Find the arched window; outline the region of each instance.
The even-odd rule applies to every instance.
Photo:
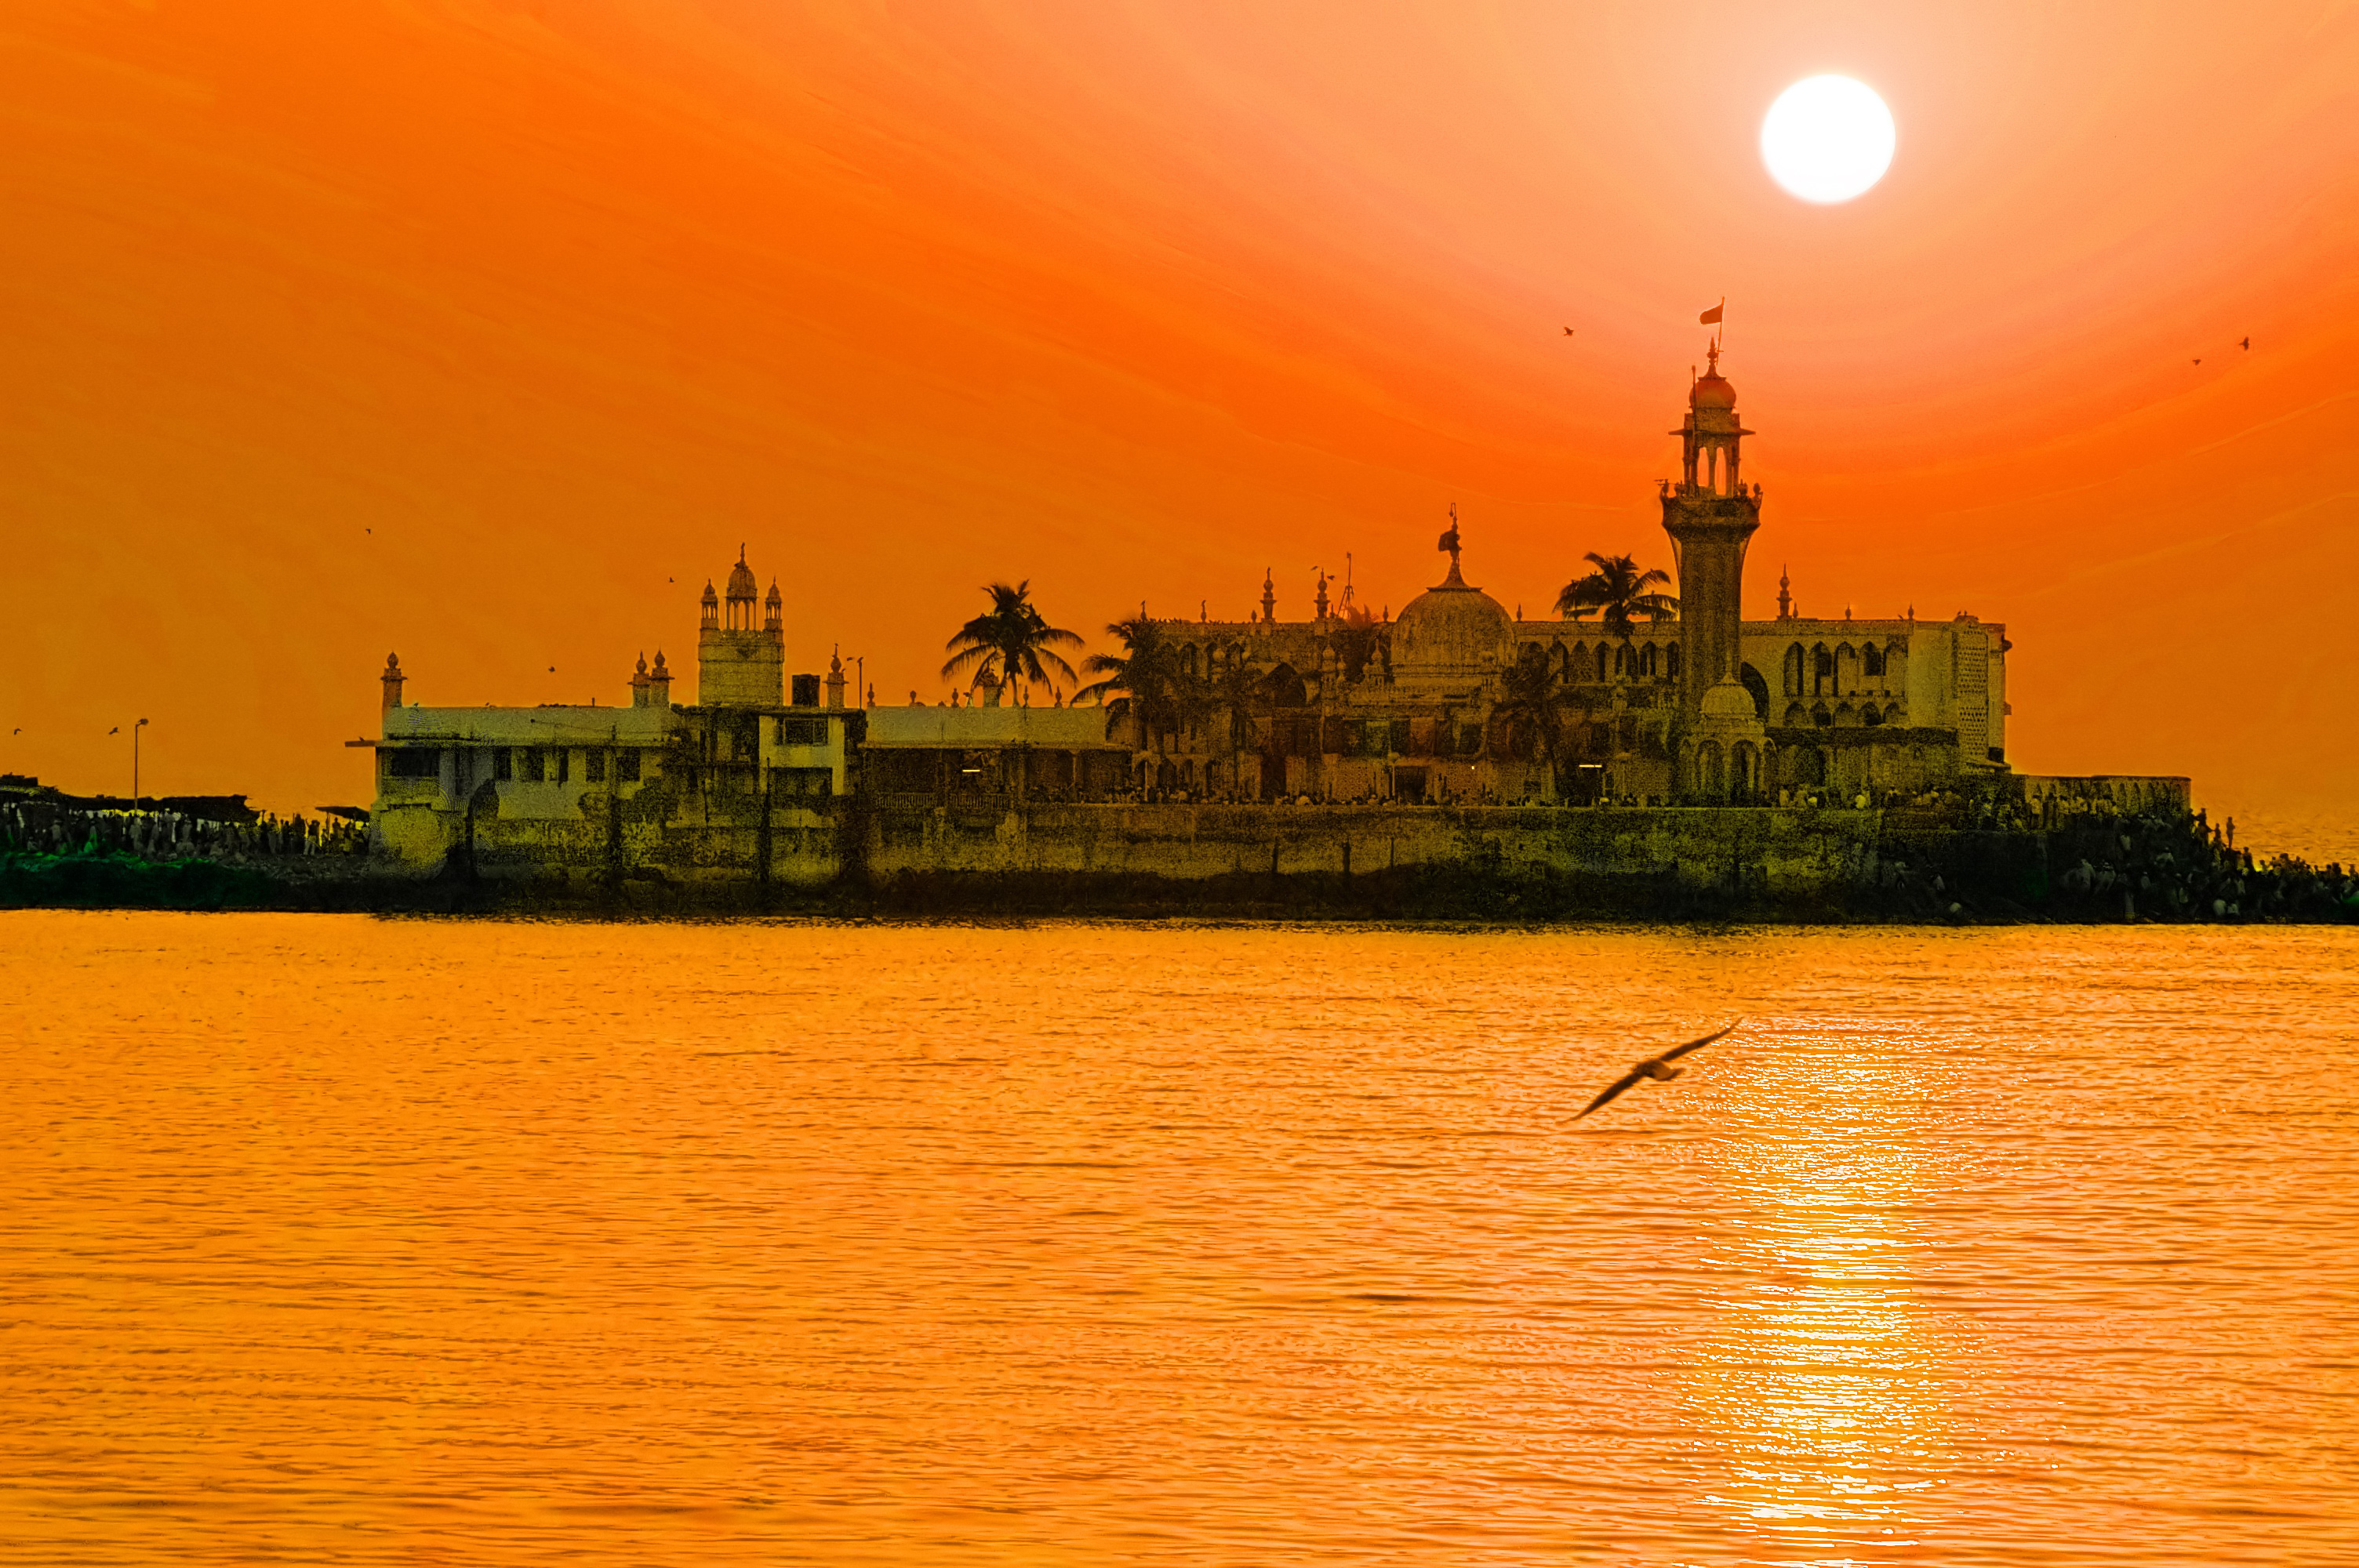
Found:
[[[1863,707],[1860,716],[1861,723],[1865,726],[1880,726],[1883,721],[1883,715],[1875,704],[1871,703]]]
[[[1860,662],[1857,651],[1846,642],[1839,645],[1835,653],[1835,691],[1840,695],[1851,695],[1857,691],[1860,679]]]
[[[1768,711],[1769,695],[1766,680],[1755,667],[1747,663],[1740,666],[1739,679],[1753,698],[1756,718],[1766,723]]]
[[[1649,642],[1639,652],[1640,667],[1638,672],[1642,676],[1651,678],[1657,674],[1658,654],[1657,644]]]
[[[1608,644],[1601,643],[1595,649],[1596,680],[1602,684],[1609,678],[1609,655],[1611,651]]]
[[[1862,655],[1862,672],[1864,676],[1879,678],[1885,674],[1885,660],[1883,651],[1879,646],[1871,643],[1864,646]]]
[[[1666,652],[1667,678],[1675,681],[1680,678],[1681,668],[1681,653],[1680,644],[1675,643],[1668,645]]]
[[[1804,694],[1805,652],[1801,644],[1796,643],[1789,645],[1783,659],[1783,679],[1784,694],[1791,698]]]
[[[1730,755],[1729,794],[1732,799],[1738,800],[1749,797],[1757,790],[1759,782],[1758,764],[1756,751],[1750,742],[1739,741],[1732,748]]]
[[[1718,742],[1707,740],[1698,745],[1694,761],[1694,786],[1697,792],[1708,798],[1716,799],[1724,794],[1726,786],[1723,753]]]
[[[1833,722],[1832,714],[1823,702],[1814,705],[1810,714],[1811,721],[1816,727],[1831,727]]]
[[[1784,715],[1783,723],[1786,728],[1800,728],[1806,726],[1810,721],[1808,714],[1799,702],[1788,704]]]
[[[1810,695],[1817,696],[1824,695],[1832,685],[1835,674],[1835,662],[1833,654],[1821,643],[1812,649],[1812,680]]]

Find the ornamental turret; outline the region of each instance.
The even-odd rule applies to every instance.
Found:
[[[741,549],[740,557],[728,575],[718,621],[714,614],[715,596],[709,581],[703,599],[704,616],[700,629],[698,702],[702,707],[771,708],[784,706],[782,602],[774,583],[766,614],[757,626],[758,583]]]
[[[1765,735],[1742,676],[1740,643],[1743,570],[1749,539],[1759,524],[1760,490],[1741,482],[1742,428],[1733,386],[1717,373],[1718,341],[1710,348],[1707,371],[1691,384],[1688,416],[1676,434],[1682,441],[1681,480],[1661,494],[1664,528],[1671,539],[1679,580],[1681,645],[1681,717],[1688,738],[1681,747],[1681,792],[1716,799],[1756,786],[1752,762]],[[1733,749],[1747,743],[1742,766]]]

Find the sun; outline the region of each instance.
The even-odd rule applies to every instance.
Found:
[[[1777,183],[1793,195],[1814,203],[1829,204],[1851,200],[1876,184],[1890,165],[1896,145],[1895,121],[1884,101],[1865,84],[1843,75],[1824,74],[1805,79],[1785,89],[1770,107],[1760,129],[1763,161]]]

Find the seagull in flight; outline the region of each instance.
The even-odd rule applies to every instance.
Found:
[[[1575,335],[1575,330],[1568,326],[1562,329],[1564,335],[1569,336]]]
[[[1667,1051],[1639,1063],[1621,1078],[1603,1090],[1575,1119],[1583,1118],[1610,1102],[1645,1078],[1666,1082],[1680,1076],[1684,1070],[1669,1065],[1683,1055],[1722,1038],[1734,1031],[1739,1025],[1733,1023],[1719,1031]]]
[[[2250,346],[2250,342],[2249,336],[2240,341],[2240,348],[2249,351]]]

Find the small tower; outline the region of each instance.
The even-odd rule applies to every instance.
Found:
[[[827,694],[827,707],[832,709],[842,709],[844,705],[843,697],[846,680],[842,663],[839,645],[832,652],[830,669],[825,680]]]
[[[402,697],[405,676],[398,665],[397,655],[389,652],[385,670],[381,676],[382,694],[381,710],[390,710],[402,707]]]
[[[1781,576],[1779,581],[1779,592],[1777,597],[1778,611],[1777,620],[1784,621],[1793,619],[1792,602],[1789,591],[1790,581],[1785,568],[1781,567]]]
[[[701,598],[701,611],[700,630],[717,630],[720,626],[720,602],[712,582],[709,579]]]
[[[765,601],[764,630],[775,633],[782,633],[782,598],[775,578]]]
[[[650,706],[650,685],[646,657],[643,652],[638,655],[635,671],[629,683],[631,694],[631,706],[636,708],[643,708]]]
[[[1261,598],[1262,620],[1265,624],[1275,623],[1275,598],[1272,568],[1266,568],[1265,583]]]
[[[709,583],[703,599],[704,619],[700,630],[698,701],[703,707],[774,708],[785,705],[785,688],[780,599],[774,585],[765,623],[756,625],[759,587],[741,548],[740,557],[728,575],[718,620],[714,614],[715,597]]]
[[[1682,481],[1661,499],[1664,527],[1671,538],[1679,575],[1682,646],[1683,710],[1691,717],[1701,709],[1702,695],[1721,680],[1737,675],[1743,566],[1750,537],[1759,525],[1758,488],[1748,493],[1739,481],[1741,438],[1753,433],[1740,427],[1733,386],[1717,373],[1717,342],[1710,352],[1710,368],[1691,384],[1688,419],[1674,434],[1682,438]]]
[[[1682,480],[1660,497],[1664,527],[1672,543],[1680,586],[1681,655],[1680,790],[1709,799],[1725,799],[1759,788],[1758,760],[1767,739],[1753,696],[1741,681],[1742,575],[1749,539],[1759,524],[1759,487],[1748,492],[1740,481],[1741,442],[1750,432],[1739,423],[1734,387],[1717,373],[1718,341],[1713,342],[1705,373],[1691,383],[1688,417],[1675,433],[1682,441]]]
[[[1315,608],[1316,619],[1322,622],[1328,618],[1329,608],[1328,580],[1322,568],[1320,571],[1315,594]]]
[[[648,687],[647,707],[669,710],[671,705],[670,691],[671,674],[667,666],[665,654],[659,649],[647,676]]]

